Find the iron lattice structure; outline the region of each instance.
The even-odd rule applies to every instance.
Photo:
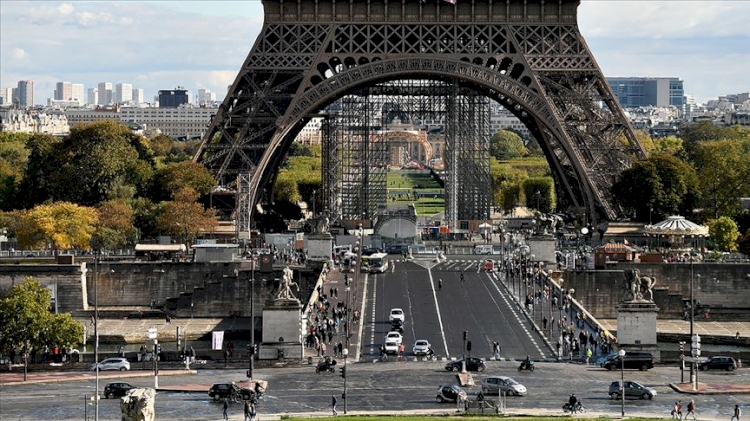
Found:
[[[251,173],[249,197],[253,203],[271,194],[269,184],[274,180],[280,163],[293,140],[310,116],[347,94],[390,80],[427,79],[449,81],[491,97],[516,115],[537,139],[551,165],[561,203],[594,221],[625,216],[612,200],[610,188],[616,176],[645,154],[577,27],[578,0],[458,0],[453,4],[440,0],[403,0],[376,2],[365,0],[264,0],[264,26],[211,124],[194,159],[204,164],[217,178],[221,185],[232,187],[240,173]]]
[[[467,88],[461,88],[455,83],[427,80],[399,80],[375,85],[348,95],[327,107],[325,113],[323,159],[323,191],[332,192],[330,203],[331,221],[373,219],[381,206],[387,203],[387,181],[388,157],[392,156],[390,130],[395,121],[421,127],[425,121],[440,122],[445,126],[446,145],[444,181],[448,181],[446,196],[446,219],[451,227],[459,220],[488,219],[491,201],[489,165],[490,115],[490,99]]]

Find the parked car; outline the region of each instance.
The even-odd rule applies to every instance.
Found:
[[[643,352],[627,352],[624,357],[624,369],[638,369],[644,371],[654,367],[654,359],[652,354]],[[609,370],[618,369],[623,367],[622,359],[618,354],[616,356],[605,361],[601,366]]]
[[[93,371],[113,370],[126,371],[130,370],[130,363],[125,358],[117,357],[115,358],[108,358],[97,363],[92,364],[90,368]]]
[[[625,381],[625,398],[653,399],[657,394],[656,390],[634,381]],[[610,385],[608,393],[612,399],[621,399],[622,393],[622,389],[620,381],[613,381]]]
[[[437,395],[436,398],[438,403],[447,402],[452,402],[456,403],[459,399],[463,400],[467,400],[467,394],[459,385],[453,384],[440,385],[437,391]]]
[[[482,393],[487,394],[496,394],[498,395],[502,392],[507,395],[523,396],[527,394],[527,388],[508,376],[494,376],[492,377],[486,377],[481,384]]]
[[[403,340],[403,336],[399,332],[395,331],[390,331],[392,332],[388,332],[385,338],[385,342],[392,341],[397,342],[395,343],[401,344]]]
[[[603,367],[603,364],[608,360],[614,358],[618,355],[617,352],[612,352],[601,357],[597,358],[596,363],[597,366]]]
[[[105,385],[103,394],[106,399],[111,399],[117,397],[121,397],[125,396],[128,391],[133,389],[136,387],[127,383],[121,382],[113,382]]]
[[[738,365],[735,359],[731,357],[725,356],[714,356],[703,362],[698,365],[700,369],[706,371],[710,369],[723,369],[728,371],[732,371],[736,369]]]
[[[431,344],[426,340],[421,340],[421,339],[416,341],[413,347],[413,354],[416,356],[424,356],[428,354],[430,349],[431,349]]]
[[[212,385],[208,392],[209,397],[213,398],[214,400],[218,400],[228,398],[232,390],[235,390],[243,400],[250,400],[254,395],[254,391],[250,389],[245,388],[241,388],[234,383],[217,383]]]
[[[390,310],[389,321],[389,322],[393,322],[395,320],[400,320],[405,323],[405,315],[402,309],[400,308],[394,308]]]
[[[466,371],[483,371],[486,367],[484,359],[472,357],[466,359]],[[457,360],[448,362],[445,366],[446,371],[461,371],[462,367],[463,359],[459,359]]]

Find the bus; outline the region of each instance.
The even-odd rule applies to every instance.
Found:
[[[368,256],[362,256],[362,272],[379,273],[383,273],[387,270],[389,266],[388,259],[388,255],[385,253],[375,253]]]

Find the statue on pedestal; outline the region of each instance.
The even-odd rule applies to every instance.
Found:
[[[639,302],[653,302],[653,287],[657,281],[653,277],[641,276],[638,269],[626,269],[624,273],[626,281],[626,291],[622,301]]]
[[[293,281],[293,271],[287,265],[283,270],[283,274],[277,295],[276,299],[279,300],[296,301],[297,299],[291,291],[291,287],[294,286],[299,291],[299,287],[297,283]]]
[[[121,421],[153,421],[155,418],[154,406],[155,396],[155,390],[152,388],[138,388],[128,391],[126,395],[122,397],[120,402],[121,416]]]

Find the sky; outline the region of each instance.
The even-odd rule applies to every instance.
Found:
[[[147,100],[151,100],[158,90],[184,86],[195,95],[200,88],[208,88],[222,99],[251,49],[262,25],[263,12],[260,0],[214,1],[88,1],[0,0],[0,87],[16,87],[19,80],[32,79],[35,83],[35,103],[44,104],[53,94],[56,82],[84,83],[86,90],[100,82],[127,83],[143,89]],[[678,77],[684,81],[685,92],[701,102],[723,95],[750,91],[750,0],[666,1],[632,0],[583,0],[579,10],[579,27],[605,75],[609,77]]]

